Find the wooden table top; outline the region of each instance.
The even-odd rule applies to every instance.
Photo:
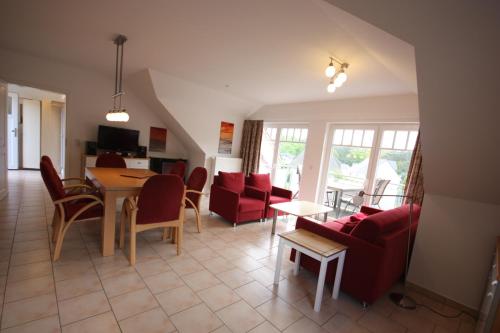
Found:
[[[86,170],[86,176],[100,188],[106,191],[111,191],[134,190],[142,188],[148,178],[157,174],[151,170],[143,169],[119,168],[106,168],[88,167]]]
[[[302,201],[296,200],[298,201],[293,201],[281,203],[273,204],[269,206],[272,208],[292,215],[299,216],[308,216],[316,214],[326,213],[334,210],[333,208],[326,206],[307,201]]]
[[[342,251],[346,250],[348,247],[344,245],[316,234],[304,229],[297,229],[295,230],[279,234],[279,236],[303,247],[313,252],[325,257],[328,257]]]

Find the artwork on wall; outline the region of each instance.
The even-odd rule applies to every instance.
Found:
[[[221,122],[220,133],[218,152],[218,153],[223,154],[231,154],[233,138],[234,128],[234,124],[232,123],[225,122]]]
[[[167,129],[164,128],[150,127],[150,131],[149,150],[152,152],[165,152],[166,150]]]

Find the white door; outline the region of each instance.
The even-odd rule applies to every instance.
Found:
[[[0,200],[6,195],[7,191],[7,134],[6,132],[7,126],[6,122],[7,118],[7,83],[1,80],[0,81]]]
[[[22,120],[22,164],[23,168],[32,169],[38,169],[39,167],[41,142],[40,137],[41,111],[40,102],[41,101],[35,100],[23,99]]]
[[[13,93],[9,92],[8,95],[7,123],[8,157],[8,169],[19,169],[19,154],[18,150],[19,146],[19,127],[19,101],[17,93]]]

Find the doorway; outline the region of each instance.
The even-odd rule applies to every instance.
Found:
[[[42,155],[46,155],[51,158],[58,173],[64,176],[65,126],[66,98],[65,94],[14,84],[8,84],[7,123],[7,145],[8,149],[7,158],[8,170],[31,169],[39,169],[39,162]]]

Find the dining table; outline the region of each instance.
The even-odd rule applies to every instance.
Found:
[[[90,180],[103,196],[104,208],[104,214],[101,231],[101,242],[102,240],[101,250],[103,256],[109,256],[114,255],[115,246],[116,210],[117,199],[122,198],[138,196],[144,184],[148,178],[156,174],[155,172],[146,169],[112,168],[86,167],[85,172],[86,178]]]

